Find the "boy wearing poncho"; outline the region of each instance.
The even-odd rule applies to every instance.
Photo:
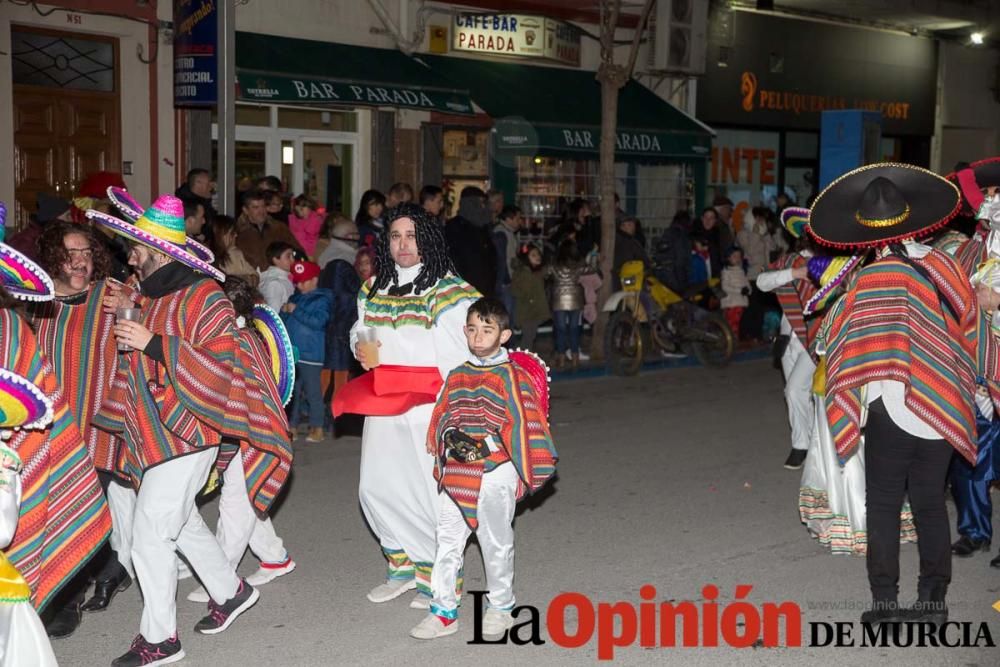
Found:
[[[450,372],[433,412],[427,439],[427,451],[435,455],[435,479],[447,498],[442,500],[437,523],[437,549],[431,580],[433,596],[429,614],[409,633],[416,639],[433,639],[457,632],[458,584],[467,540],[474,530],[483,556],[489,592],[488,607],[481,627],[486,638],[499,637],[512,626],[514,538],[512,523],[517,502],[525,493],[537,491],[554,473],[557,455],[553,445],[547,419],[547,372],[534,355],[521,352],[510,354],[500,346],[510,339],[509,316],[501,301],[483,297],[469,308],[465,330],[470,353],[469,361]]]

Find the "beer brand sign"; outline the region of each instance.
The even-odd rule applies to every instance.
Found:
[[[543,17],[512,14],[457,14],[453,23],[452,50],[492,55],[545,59],[573,66],[580,66],[580,32],[570,24]]]

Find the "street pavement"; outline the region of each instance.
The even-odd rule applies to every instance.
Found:
[[[408,608],[410,594],[378,606],[367,601],[364,594],[385,575],[377,543],[366,527],[357,502],[360,440],[352,437],[312,445],[297,440],[293,482],[273,521],[298,565],[296,571],[261,588],[261,600],[222,635],[205,637],[191,629],[206,609],[183,598],[197,584],[181,581],[178,599],[180,637],[188,657],[182,665],[214,667],[364,665],[577,665],[598,663],[597,636],[575,649],[556,646],[546,628],[546,609],[561,592],[580,592],[595,603],[624,601],[638,608],[642,585],[655,586],[654,602],[694,600],[701,611],[704,585],[719,587],[719,618],[742,583],[753,587],[746,599],[757,610],[766,602],[795,601],[802,610],[801,648],[642,648],[636,645],[614,651],[615,664],[740,665],[999,665],[1000,648],[862,648],[861,626],[853,625],[854,648],[810,648],[810,622],[856,622],[869,598],[863,558],[832,555],[805,532],[796,513],[800,473],[782,469],[789,441],[780,374],[763,359],[720,369],[678,368],[627,378],[562,379],[553,385],[552,424],[560,459],[558,477],[540,496],[524,503],[517,516],[516,592],[519,604],[539,608],[541,645],[469,645],[473,637],[471,598],[466,596],[458,634],[426,643],[407,637],[424,612]],[[126,649],[137,631],[141,604],[138,587],[132,586],[104,613],[88,615],[74,637],[53,643],[63,667],[105,665]],[[1000,597],[1000,571],[989,568],[986,554],[955,561],[949,600],[952,620],[973,622],[973,638],[986,620],[994,642],[1000,642],[1000,614],[990,608]],[[914,600],[918,560],[915,545],[902,545],[901,602]],[[466,591],[486,589],[477,545],[466,552]],[[568,612],[566,634],[576,634],[576,614]],[[249,554],[239,570],[248,575],[257,565]],[[215,503],[202,509],[214,525]]]

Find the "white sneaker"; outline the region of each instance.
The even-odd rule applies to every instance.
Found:
[[[585,353],[581,350],[578,354],[578,361],[591,361],[591,356]],[[572,353],[568,349],[565,353],[566,359],[572,361],[573,357]]]
[[[418,592],[410,603],[409,607],[416,609],[428,610],[432,601],[430,596],[427,595],[422,592]]]
[[[293,571],[296,567],[296,563],[288,556],[282,563],[271,564],[262,562],[258,570],[246,578],[247,582],[252,586],[257,587]]]
[[[482,634],[484,638],[493,640],[502,637],[506,631],[513,626],[514,620],[510,611],[503,611],[491,608],[487,608],[482,624]]]
[[[410,631],[410,636],[417,639],[427,640],[434,639],[450,635],[456,633],[458,629],[458,622],[457,620],[446,626],[436,614],[428,614],[421,622]]]
[[[210,597],[206,590],[203,586],[200,586],[187,595],[186,599],[191,602],[200,603],[209,603]]]
[[[387,602],[398,597],[407,591],[412,590],[416,588],[416,583],[414,579],[394,580],[390,579],[374,588],[367,594],[367,598],[372,602],[377,603]]]

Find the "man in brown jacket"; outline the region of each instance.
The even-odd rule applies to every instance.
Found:
[[[305,256],[299,243],[286,225],[271,218],[266,211],[267,194],[257,190],[251,190],[244,194],[242,201],[242,213],[238,221],[236,245],[243,253],[249,263],[259,271],[265,271],[270,265],[266,252],[268,246],[277,241],[287,242],[294,247],[297,254]]]

